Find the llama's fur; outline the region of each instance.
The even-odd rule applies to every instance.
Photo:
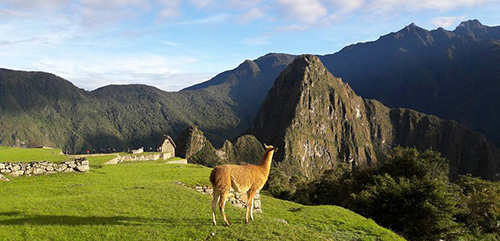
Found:
[[[232,187],[237,192],[242,193],[247,192],[248,199],[245,220],[247,224],[249,221],[249,215],[252,221],[253,219],[253,199],[256,193],[260,191],[266,182],[268,178],[273,155],[278,149],[274,147],[265,145],[266,151],[262,161],[259,165],[226,165],[216,166],[211,173],[210,178],[213,188],[212,213],[213,223],[216,226],[216,217],[217,203],[218,205],[224,220],[228,227],[230,224],[226,216],[224,209],[229,190]]]

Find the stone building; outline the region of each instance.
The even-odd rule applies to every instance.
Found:
[[[175,157],[175,151],[176,145],[172,138],[168,135],[165,135],[159,144],[158,150],[163,153],[163,155],[164,159],[172,157]]]

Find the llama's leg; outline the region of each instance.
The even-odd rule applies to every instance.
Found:
[[[248,199],[247,204],[247,208],[246,213],[245,220],[248,225],[249,222],[249,215],[251,215],[253,221],[253,199],[256,193],[256,190],[254,190],[250,189],[247,193]]]
[[[212,209],[212,213],[213,223],[214,227],[216,224],[216,216],[217,204],[220,198],[220,195],[218,190],[214,188],[213,191]]]
[[[219,205],[220,210],[224,220],[227,226],[230,226],[230,224],[225,213],[225,206],[228,194],[228,190],[220,190],[220,194]]]
[[[252,199],[252,205],[250,205],[250,217],[253,222],[254,219],[253,215],[254,207],[254,199]]]

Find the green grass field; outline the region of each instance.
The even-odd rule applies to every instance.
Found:
[[[229,227],[219,225],[214,227],[211,223],[211,196],[174,183],[180,181],[191,187],[198,184],[209,185],[208,177],[211,169],[195,165],[177,165],[161,164],[164,161],[124,163],[117,165],[101,165],[111,157],[90,157],[91,169],[89,173],[69,173],[39,176],[12,178],[10,182],[0,183],[0,240],[404,240],[392,232],[379,226],[373,221],[342,208],[334,206],[306,206],[273,198],[263,192],[261,196],[263,213],[254,215],[256,220],[248,225],[244,224],[244,210],[228,205],[226,209],[227,215],[233,225]],[[276,219],[285,219],[290,225],[284,224]],[[220,225],[223,219],[218,215]]]
[[[14,147],[0,146],[0,162],[24,162],[39,161],[58,162],[65,161],[69,159],[66,155],[61,155],[61,149],[26,148],[18,148]]]

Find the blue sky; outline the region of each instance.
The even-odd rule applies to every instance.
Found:
[[[413,22],[427,29],[434,29],[440,26],[452,31],[462,20],[479,19],[483,24],[493,26],[500,25],[500,0],[422,0],[416,1],[392,0],[184,0],[0,0],[0,68],[43,71],[53,73],[72,82],[78,87],[90,90],[109,84],[125,84],[138,83],[150,85],[169,91],[174,91],[209,79],[218,73],[234,68],[246,59],[254,59],[270,52],[297,54],[309,53],[316,54],[335,53],[348,44],[376,40],[379,36],[396,31]]]

